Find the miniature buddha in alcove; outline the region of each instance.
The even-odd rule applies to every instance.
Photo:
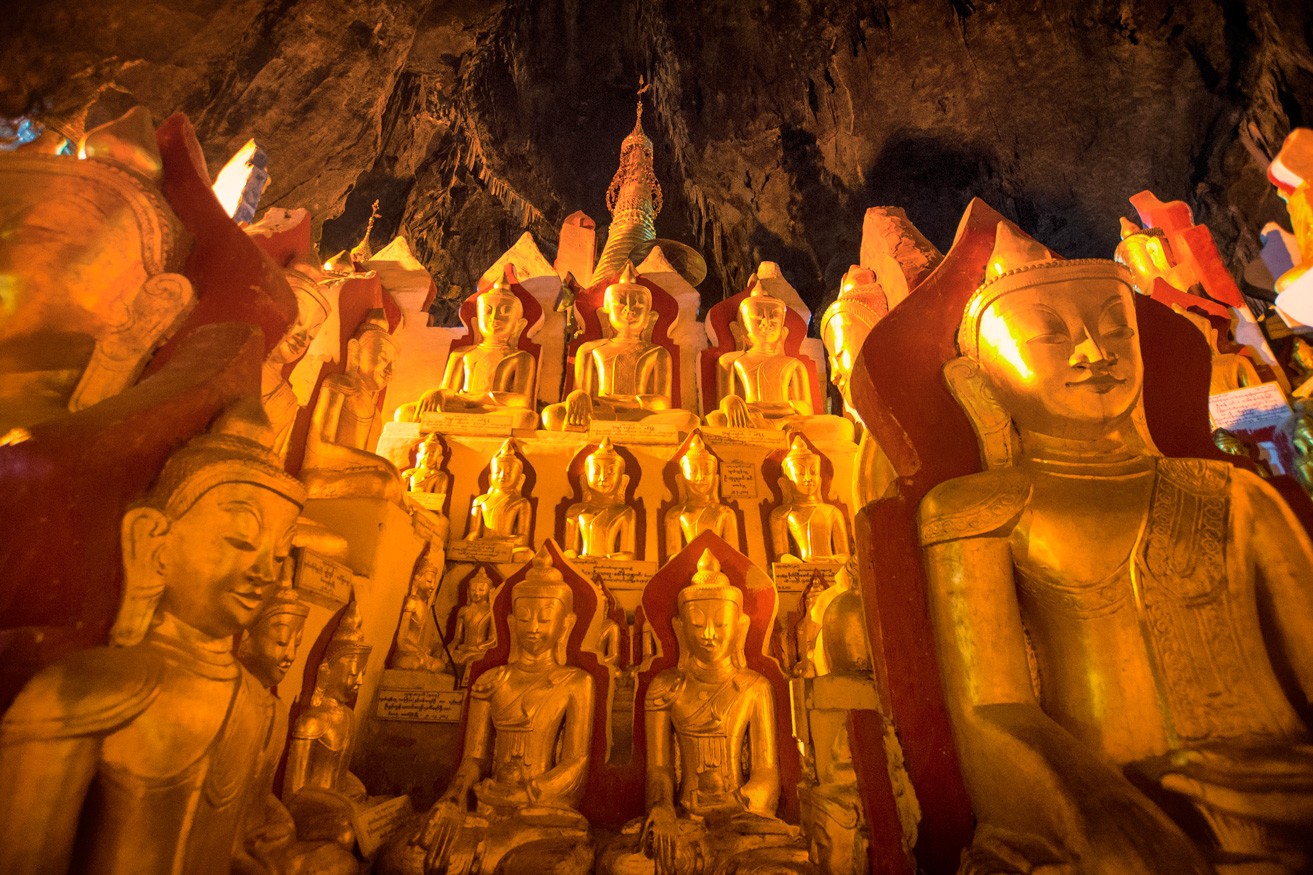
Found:
[[[719,492],[719,461],[706,447],[700,434],[695,433],[690,440],[686,451],[679,459],[679,474],[677,479],[680,502],[668,509],[664,517],[666,550],[672,556],[703,531],[710,531],[736,547],[739,543],[737,516],[731,508],[721,503]]]
[[[512,415],[515,427],[534,428],[537,422],[537,414],[533,410],[536,364],[531,354],[517,348],[520,336],[527,326],[521,302],[502,277],[476,298],[476,321],[479,338],[477,345],[454,349],[449,355],[440,387],[427,392],[415,407],[412,418],[418,420],[426,412],[485,413]],[[399,418],[406,417],[399,411]]]
[[[449,491],[450,477],[443,468],[445,449],[441,436],[436,432],[431,434],[420,443],[417,449],[415,466],[402,472],[407,491],[427,493],[445,496]]]
[[[752,871],[767,862],[805,864],[807,852],[796,829],[775,818],[780,789],[773,693],[765,677],[746,667],[745,643],[750,620],[743,610],[743,593],[729,581],[709,549],[703,553],[692,581],[677,594],[678,666],[656,675],[648,689],[643,709],[647,732],[646,774],[648,814],[643,822],[629,825],[603,856],[603,870],[624,875]]]
[[[362,323],[349,343],[347,368],[344,373],[328,376],[322,383],[306,442],[305,457],[301,476],[312,498],[373,497],[401,501],[402,487],[399,472],[390,462],[368,450],[378,414],[378,397],[390,382],[398,350],[396,342],[388,331],[384,311],[374,310]]]
[[[387,873],[466,875],[500,872],[586,873],[592,870],[593,852],[588,822],[576,811],[586,786],[594,712],[594,683],[588,672],[567,663],[566,648],[574,623],[573,594],[543,548],[523,580],[513,585],[510,619],[511,647],[508,663],[483,672],[472,685],[462,759],[449,785],[419,825],[386,852],[381,868]],[[467,810],[471,793],[477,805],[475,812]]]
[[[521,494],[525,478],[524,466],[516,453],[514,439],[507,439],[489,463],[489,491],[472,499],[465,541],[496,539],[512,545],[514,561],[522,561],[532,554],[528,546],[532,509],[529,499]]]
[[[468,583],[466,602],[457,608],[451,646],[452,656],[458,670],[458,680],[462,681],[468,672],[469,666],[483,656],[496,642],[491,603],[492,580],[481,567]]]
[[[566,556],[624,559],[634,559],[637,516],[635,509],[626,503],[625,494],[629,479],[625,472],[625,461],[615,450],[608,438],[604,440],[585,460],[584,500],[573,504],[567,509],[564,545]]]
[[[291,433],[298,413],[301,408],[294,391],[283,373],[285,366],[298,361],[304,356],[329,314],[330,305],[313,277],[297,268],[283,271],[295,295],[297,303],[297,317],[280,342],[267,356],[261,372],[261,399],[276,436],[274,449],[281,456],[286,457]]]
[[[437,547],[431,546],[426,549],[417,563],[411,578],[410,587],[403,602],[400,619],[387,665],[388,669],[437,672],[443,670],[447,663],[446,655],[440,647],[434,649],[427,639],[426,632],[429,628],[431,604],[443,569],[444,551]]]
[[[804,431],[814,438],[852,438],[853,424],[841,417],[813,414],[809,372],[801,360],[784,351],[786,306],[783,300],[765,293],[758,284],[739,305],[739,319],[747,339],[747,349],[722,354],[717,363],[717,382],[720,395],[719,408],[706,415],[708,425],[723,427],[793,428]]]
[[[772,551],[776,560],[783,562],[844,561],[851,552],[847,524],[842,510],[824,500],[820,458],[801,437],[795,437],[782,464],[784,475],[781,485],[785,492],[784,503],[770,512],[769,522]]]
[[[977,429],[990,470],[942,483],[923,500],[919,514],[936,642],[957,748],[979,825],[963,871],[995,872],[1024,864],[1102,873],[1211,872],[1213,866],[1248,864],[1246,871],[1301,871],[1313,814],[1313,750],[1298,712],[1313,691],[1313,548],[1284,502],[1259,477],[1216,460],[1162,458],[1149,439],[1140,403],[1143,374],[1130,275],[1119,264],[1098,260],[1061,261],[1001,224],[989,274],[968,303],[958,334],[959,357],[944,373]]]
[[[601,311],[614,334],[611,338],[584,343],[576,353],[573,390],[562,403],[550,405],[542,412],[543,426],[550,430],[586,430],[593,419],[630,421],[641,420],[688,430],[696,424],[696,417],[686,411],[672,410],[672,359],[667,349],[649,340],[647,334],[656,320],[651,291],[638,282],[632,264],[627,264],[616,282],[606,288]]]

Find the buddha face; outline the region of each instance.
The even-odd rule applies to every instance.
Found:
[[[480,602],[486,599],[490,590],[490,580],[485,576],[481,574],[471,580],[469,584],[469,602]]]
[[[846,399],[855,358],[873,327],[863,320],[855,319],[841,313],[827,321],[822,329],[823,342],[827,350],[830,369],[830,380]]]
[[[328,677],[324,685],[326,696],[337,700],[348,707],[354,707],[363,678],[369,652],[358,649],[353,649],[337,655],[328,660],[321,670],[328,672]]]
[[[606,495],[612,495],[621,486],[625,468],[624,460],[614,455],[601,456],[595,453],[588,457],[585,464],[587,483],[594,492]]]
[[[397,349],[394,343],[382,331],[372,330],[365,333],[363,338],[359,339],[359,366],[358,375],[367,392],[380,392],[386,387],[392,378]]]
[[[523,316],[522,305],[514,295],[489,293],[481,294],[476,300],[477,308],[477,322],[481,336],[484,340],[503,345],[509,343]]]
[[[566,627],[567,607],[560,599],[544,596],[526,596],[515,599],[513,605],[512,627],[521,651],[530,657],[537,657],[554,649]]]
[[[249,626],[255,620],[271,588],[277,584],[279,570],[291,547],[291,527],[300,511],[295,503],[268,489],[248,483],[223,483],[205,492],[181,517],[170,522],[158,545],[165,586],[160,607],[181,621],[213,638],[228,637]],[[142,537],[133,530],[130,537]],[[151,549],[146,542],[139,548]]]
[[[314,297],[307,293],[298,290],[296,296],[298,311],[296,320],[281,341],[269,355],[269,361],[275,364],[286,364],[297,361],[303,356],[327,318],[327,312]]]
[[[1022,430],[1063,438],[1098,439],[1130,417],[1140,399],[1143,371],[1130,290],[1115,281],[1085,280],[1022,289],[999,297],[984,310],[979,321],[979,365],[1000,403]]]
[[[491,487],[507,491],[511,491],[517,488],[521,478],[523,469],[517,457],[513,455],[495,455],[490,464],[490,483]]]
[[[808,454],[800,457],[795,456],[787,458],[784,463],[783,468],[785,475],[795,487],[800,495],[806,498],[818,496],[821,485],[820,458],[813,454]]]
[[[243,662],[261,681],[269,686],[278,686],[292,666],[303,637],[305,617],[290,613],[281,613],[261,622],[251,633],[248,646],[243,650]]]
[[[750,346],[754,347],[761,346],[772,348],[779,344],[783,337],[786,309],[783,304],[776,301],[759,298],[747,298],[741,309],[740,318],[747,332]]]
[[[650,291],[641,285],[621,285],[608,287],[604,299],[604,309],[612,326],[618,337],[625,339],[639,339],[646,328],[651,314],[652,303]]]
[[[705,665],[722,665],[730,662],[738,629],[741,610],[735,601],[725,598],[697,598],[684,602],[679,609],[679,616],[683,626],[685,641],[694,660]]]
[[[689,492],[698,497],[710,497],[714,488],[718,467],[716,459],[710,455],[696,456],[687,455],[680,461],[681,471]]]

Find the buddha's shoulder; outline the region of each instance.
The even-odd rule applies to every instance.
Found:
[[[1255,487],[1261,480],[1258,476],[1235,467],[1226,461],[1194,458],[1160,457],[1157,463],[1157,473],[1159,480],[1196,494],[1223,493],[1235,488],[1243,489]]]
[[[471,686],[471,697],[477,699],[489,699],[494,691],[505,683],[510,673],[510,666],[503,664],[489,669],[480,674]]]
[[[1024,472],[1015,468],[1000,468],[948,480],[934,487],[922,500],[918,513],[921,544],[925,546],[965,538],[989,535],[1011,527],[1019,518],[1029,499],[1032,485],[1030,477]]]
[[[73,654],[43,670],[28,682],[7,712],[0,726],[0,744],[46,739],[52,739],[109,733],[132,721],[146,709],[159,693],[165,673],[165,661],[149,647],[97,647]]]
[[[684,672],[676,669],[667,669],[660,672],[651,682],[646,693],[645,702],[647,709],[666,709],[670,708],[686,684],[687,679]]]

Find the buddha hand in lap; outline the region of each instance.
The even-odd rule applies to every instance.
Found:
[[[743,612],[742,592],[730,583],[709,550],[703,553],[691,583],[679,591],[674,625],[679,644],[678,667],[660,672],[648,688],[644,706],[647,740],[646,769],[648,813],[644,821],[631,823],[603,856],[602,870],[623,875],[650,873],[689,875],[727,871],[757,871],[769,863],[771,872],[811,871],[799,831],[774,817],[780,791],[773,694],[768,680],[746,667],[745,644],[749,619]]]
[[[585,500],[571,505],[567,510],[565,544],[565,555],[617,559],[631,559],[635,557],[636,510],[625,503],[625,493],[629,480],[625,473],[625,461],[615,451],[609,439],[605,439],[585,461]]]
[[[747,338],[747,349],[726,353],[718,360],[717,371],[721,398],[719,409],[708,414],[705,421],[711,426],[743,428],[796,428],[816,438],[853,438],[853,424],[841,417],[813,414],[809,372],[801,360],[784,352],[786,304],[757,286],[739,305],[739,319]]]
[[[1143,374],[1129,273],[1113,262],[1061,261],[1000,225],[989,277],[970,300],[957,335],[961,357],[946,365],[946,377],[976,426],[990,470],[942,483],[921,502],[920,524],[939,661],[960,760],[980,826],[963,871],[994,872],[1047,863],[1083,872],[1301,871],[1313,813],[1313,751],[1297,711],[1313,690],[1313,549],[1284,502],[1260,478],[1222,462],[1158,456],[1144,429],[1141,401]],[[1193,808],[1195,821],[1176,823],[1167,816]],[[1278,677],[1288,678],[1300,701],[1292,705]]]
[[[638,283],[632,264],[627,264],[617,281],[606,288],[602,311],[614,334],[612,338],[584,343],[575,354],[574,389],[563,403],[550,405],[541,413],[544,428],[555,431],[570,430],[586,431],[592,420],[644,421],[656,425],[667,425],[687,431],[697,424],[697,417],[685,411],[672,409],[672,363],[669,351],[645,337],[656,319],[650,290]]]
[[[380,866],[387,873],[445,873],[455,875],[501,872],[587,873],[592,869],[593,853],[588,822],[576,811],[586,784],[594,714],[592,677],[582,669],[566,664],[566,646],[574,624],[573,593],[542,549],[524,580],[514,585],[510,623],[511,649],[509,662],[483,672],[472,685],[462,760],[448,787],[427,815],[386,852]],[[466,809],[471,791],[478,805],[473,813]]]
[[[531,354],[517,348],[521,334],[527,326],[522,303],[500,277],[495,284],[476,297],[478,341],[474,346],[455,349],[449,355],[440,387],[427,392],[417,403],[398,410],[397,418],[418,420],[427,412],[484,413],[511,417],[515,427],[534,428],[537,422],[537,414],[533,411],[536,364]]]

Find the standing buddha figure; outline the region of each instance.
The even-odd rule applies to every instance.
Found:
[[[721,354],[717,364],[717,382],[721,398],[718,410],[707,413],[707,424],[719,427],[796,428],[816,438],[852,439],[853,424],[841,417],[813,414],[810,375],[802,360],[784,352],[786,307],[782,300],[766,293],[759,284],[739,304],[739,319],[747,339],[747,349]]]
[[[299,268],[283,271],[295,295],[297,303],[297,317],[280,342],[267,356],[261,371],[261,400],[275,433],[274,450],[282,457],[286,458],[291,434],[300,406],[291,385],[284,376],[285,367],[298,361],[303,357],[329,315],[330,305],[313,277]]]
[[[740,544],[737,517],[732,509],[721,503],[719,492],[719,462],[716,456],[707,449],[701,435],[695,431],[685,452],[679,459],[679,502],[667,510],[664,517],[666,550],[671,556],[704,531],[711,531],[734,547]]]
[[[673,620],[678,643],[678,667],[664,670],[653,679],[645,696],[647,812],[645,820],[626,827],[604,856],[602,870],[621,875],[695,875],[732,871],[754,871],[766,863],[795,865],[769,871],[805,871],[806,850],[796,829],[775,818],[780,789],[773,693],[765,677],[746,667],[745,643],[750,620],[743,612],[743,593],[726,577],[709,549],[700,557],[694,579],[677,594],[678,616]]]
[[[1090,259],[1063,261],[1001,225],[985,281],[968,301],[956,339],[961,356],[945,365],[945,377],[976,428],[989,470],[943,482],[921,501],[920,522],[936,647],[959,758],[979,826],[962,866],[965,872],[1025,871],[1031,865],[1098,873],[1307,871],[1306,843],[1313,823],[1313,750],[1299,713],[1313,692],[1313,547],[1283,500],[1262,479],[1221,461],[1161,457],[1148,436],[1142,405],[1143,372],[1130,273],[1117,263]]]
[[[781,482],[786,492],[784,503],[770,512],[769,520],[772,548],[776,560],[782,562],[845,561],[850,552],[848,529],[842,510],[823,499],[820,457],[812,451],[803,438],[795,435],[782,465],[785,476]]]
[[[641,420],[657,425],[669,425],[686,431],[696,425],[696,416],[685,411],[672,410],[672,364],[670,352],[645,337],[656,320],[651,291],[638,281],[632,264],[627,263],[616,282],[606,287],[601,311],[613,332],[612,338],[585,342],[575,355],[574,388],[564,402],[547,406],[542,413],[543,426],[549,430],[587,430],[593,419],[632,421]]]
[[[351,819],[353,804],[364,801],[367,795],[362,784],[349,770],[354,730],[354,707],[372,645],[365,644],[358,606],[353,596],[344,611],[319,667],[310,706],[295,722],[288,747],[283,796],[296,822],[298,835],[302,840],[333,840],[350,850],[355,840]]]
[[[523,561],[532,554],[528,546],[532,509],[529,499],[521,494],[525,478],[524,466],[515,450],[514,439],[508,438],[490,462],[489,473],[489,491],[474,498],[471,504],[465,540],[499,540],[513,546],[513,561]]]
[[[397,418],[418,420],[425,412],[481,413],[511,416],[514,427],[535,428],[537,415],[534,409],[536,362],[531,354],[517,348],[521,334],[527,326],[522,303],[501,277],[491,287],[476,297],[476,323],[479,337],[477,345],[454,349],[448,357],[441,386],[424,394],[412,411],[398,410]]]
[[[625,503],[625,494],[629,479],[625,472],[625,461],[616,452],[609,439],[604,440],[585,460],[584,501],[571,504],[567,511],[565,539],[565,556],[615,559],[635,559],[636,510]]]
[[[368,450],[378,414],[378,398],[391,379],[398,348],[390,333],[382,310],[374,310],[362,323],[349,343],[346,372],[329,376],[322,383],[307,437],[302,477],[312,498],[373,497],[401,501],[402,485],[398,471],[390,462]]]
[[[591,674],[567,663],[567,645],[576,620],[572,593],[543,547],[523,580],[513,585],[509,623],[511,642],[508,662],[482,673],[471,687],[462,757],[452,780],[419,826],[392,846],[381,861],[383,871],[392,875],[490,875],[495,872],[550,872],[566,875],[592,872],[593,851],[588,822],[576,810],[586,788],[594,715],[594,686]],[[477,811],[467,810],[471,794]]]
[[[482,566],[468,582],[466,602],[458,608],[456,614],[451,649],[453,659],[459,669],[458,680],[463,680],[471,664],[483,656],[496,642],[491,603],[492,581]]]

